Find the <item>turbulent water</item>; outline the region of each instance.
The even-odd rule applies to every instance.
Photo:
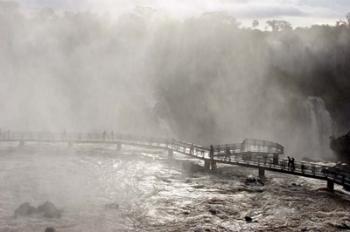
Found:
[[[0,232],[39,232],[50,226],[55,227],[57,231],[102,231],[217,231],[337,231],[349,225],[350,211],[350,203],[347,195],[339,191],[335,194],[328,193],[322,189],[326,183],[297,177],[293,177],[277,174],[267,173],[268,178],[264,186],[244,184],[248,174],[256,174],[256,170],[233,167],[220,167],[218,175],[212,175],[199,171],[195,172],[186,165],[171,164],[160,158],[166,158],[165,152],[125,148],[120,153],[112,146],[76,146],[68,148],[63,145],[27,145],[22,148],[2,146],[0,155]],[[17,218],[13,216],[16,208],[25,201],[36,206],[46,201],[50,201],[64,211],[60,219],[49,219],[38,216]],[[245,222],[246,215],[254,220],[250,223]]]

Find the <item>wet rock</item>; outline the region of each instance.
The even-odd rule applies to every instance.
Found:
[[[245,221],[248,223],[254,222],[253,221],[252,217],[248,216],[245,216]]]
[[[220,219],[225,220],[226,220],[230,218],[226,215],[224,214],[221,214],[217,215]]]
[[[207,228],[197,227],[192,231],[197,232],[204,232],[211,231]]]
[[[27,202],[26,202],[22,204],[15,210],[15,217],[36,216],[41,216],[49,218],[57,218],[61,217],[61,210],[58,210],[53,203],[49,202],[46,202],[38,207],[39,208],[36,208],[32,206]]]
[[[49,202],[45,202],[44,204],[40,205],[37,209],[37,213],[47,218],[60,218],[61,216],[61,211],[57,209],[55,205],[53,203]]]
[[[22,204],[15,210],[15,217],[19,217],[30,216],[36,213],[37,213],[37,209],[29,204],[30,203],[26,202]]]
[[[218,214],[218,210],[214,209],[215,208],[210,208],[209,211],[212,215],[217,215]]]
[[[330,223],[332,226],[338,229],[345,230],[349,230],[350,228],[350,222],[341,222],[337,223]]]
[[[183,211],[182,214],[186,215],[186,216],[190,214],[190,212],[188,211]]]
[[[202,189],[206,187],[205,185],[195,185],[191,187],[194,187],[192,188],[198,189]]]
[[[302,187],[302,185],[301,184],[293,183],[295,182],[291,183],[291,186],[294,187]]]
[[[52,227],[47,227],[45,230],[45,232],[56,232],[56,230]]]
[[[209,205],[210,204],[217,204],[221,205],[225,204],[225,200],[217,198],[212,198],[207,201]]]
[[[245,183],[247,185],[258,185],[263,186],[264,184],[262,180],[260,178],[252,176],[253,175],[250,175],[246,178]]]

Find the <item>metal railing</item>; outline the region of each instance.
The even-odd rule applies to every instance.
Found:
[[[294,161],[294,165],[288,165],[288,160],[283,159],[277,162],[269,154],[283,154],[284,148],[280,144],[261,140],[245,140],[241,143],[214,145],[214,161],[233,165],[237,165],[260,168],[264,168],[273,171],[327,180],[331,180],[336,183],[345,186],[350,186],[350,176],[343,173],[331,171],[329,166],[320,165],[315,163]],[[198,159],[209,159],[210,148],[195,144],[175,139],[160,138],[144,136],[139,136],[109,132],[79,133],[69,133],[63,132],[59,133],[43,132],[23,132],[1,131],[0,136],[0,141],[15,141],[60,142],[98,142],[123,143],[133,145],[150,146],[163,149],[170,149]]]

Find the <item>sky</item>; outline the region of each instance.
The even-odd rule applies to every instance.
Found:
[[[271,19],[284,19],[289,21],[295,26],[308,26],[314,24],[330,24],[334,25],[336,20],[343,19],[347,12],[350,12],[350,0],[17,0],[21,5],[35,9],[44,7],[48,7],[60,10],[86,10],[94,12],[104,13],[108,12],[112,15],[118,15],[139,6],[151,7],[163,13],[177,17],[189,17],[199,15],[204,12],[225,11],[233,15],[243,23],[251,22],[254,19],[265,21]]]

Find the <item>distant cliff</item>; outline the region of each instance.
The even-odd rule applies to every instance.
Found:
[[[337,138],[332,137],[331,140],[330,146],[332,150],[336,153],[340,161],[348,163],[350,163],[350,130],[347,134]]]

